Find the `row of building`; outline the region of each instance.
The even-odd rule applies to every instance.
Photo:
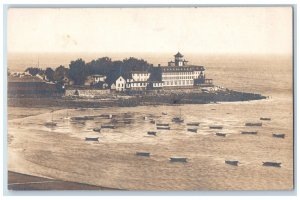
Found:
[[[32,76],[26,72],[19,74],[13,74],[8,78],[9,94],[14,95],[38,94],[49,95],[59,95],[63,92],[68,96],[87,94],[83,96],[95,96],[109,93],[112,91],[122,92],[127,91],[132,91],[155,90],[170,88],[191,88],[195,86],[206,86],[212,85],[212,79],[206,79],[205,74],[205,69],[203,66],[189,65],[187,60],[185,60],[183,55],[178,52],[174,57],[174,61],[168,62],[168,66],[161,66],[151,67],[147,70],[136,71],[132,71],[128,73],[116,73],[107,75],[98,74],[87,77],[83,86],[74,85],[66,76],[64,80],[65,83],[64,88],[58,88],[58,85],[47,81],[44,77],[40,77],[40,75]]]
[[[132,71],[132,72],[123,74],[121,73],[110,76],[112,77],[107,77],[103,75],[93,75],[88,77],[85,84],[87,86],[93,86],[97,85],[103,89],[109,89],[118,91],[135,90],[159,89],[166,88],[177,88],[192,87],[198,85],[212,85],[212,79],[206,79],[205,74],[205,69],[203,66],[189,65],[182,54],[178,52],[174,57],[174,61],[168,62],[168,66],[162,66],[152,67],[148,70],[138,71]]]

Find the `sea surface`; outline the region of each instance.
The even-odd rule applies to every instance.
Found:
[[[206,77],[214,79],[214,84],[240,91],[259,93],[269,97],[264,100],[225,103],[166,106],[113,107],[109,108],[86,109],[40,108],[8,107],[8,136],[9,170],[28,174],[115,188],[131,190],[284,190],[293,189],[293,80],[292,57],[275,55],[271,56],[241,56],[237,55],[223,56],[184,55],[193,64],[205,65],[206,71]],[[9,59],[10,69],[24,69],[24,63],[34,63],[34,59],[16,56]],[[41,63],[49,63],[53,66],[70,62],[56,56],[49,54],[44,59],[39,58]],[[114,119],[107,119],[99,117],[92,120],[72,120],[71,117],[100,115],[103,114],[112,114]],[[144,58],[153,63],[163,63],[160,61],[171,59],[170,56],[155,56],[151,54]],[[156,125],[151,123],[151,118],[157,122],[170,123],[170,130],[156,130]],[[100,133],[94,132],[93,128],[112,123],[117,121],[115,129],[102,129]],[[189,122],[200,122],[197,133],[187,131]],[[280,168],[262,166],[262,162],[267,161],[278,162],[282,163]],[[187,163],[171,163],[169,157],[187,157]],[[180,124],[173,123],[170,119],[181,114],[185,122]],[[246,127],[245,122],[262,122],[262,127]],[[238,160],[241,165],[235,166],[225,164],[225,160]],[[137,151],[150,152],[150,157],[140,157],[135,155]],[[86,142],[84,137],[99,137],[99,142]],[[273,133],[282,133],[286,135],[285,139],[271,137]],[[240,131],[257,131],[257,135],[242,135]],[[54,127],[48,127],[44,125],[53,119],[58,124]],[[218,130],[210,129],[210,125],[220,125],[224,129]],[[157,131],[157,136],[148,136],[146,131]],[[216,132],[227,133],[226,137],[215,136]],[[269,117],[271,121],[261,121],[260,117]],[[163,116],[162,111],[168,114]]]

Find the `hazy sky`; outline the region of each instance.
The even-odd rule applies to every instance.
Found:
[[[175,52],[180,51],[184,53],[236,53],[267,54],[271,53],[286,54],[292,54],[292,8],[286,8],[141,8],[135,9],[131,8],[75,9],[47,9],[10,9],[8,15],[8,52],[71,52],[105,52],[158,52]]]

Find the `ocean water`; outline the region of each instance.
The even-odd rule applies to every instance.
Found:
[[[51,113],[51,108],[36,109],[10,107],[8,123],[9,145],[9,170],[29,174],[116,188],[132,190],[284,190],[293,188],[293,95],[292,90],[293,74],[291,57],[273,56],[262,57],[256,56],[211,56],[191,55],[189,60],[194,64],[205,65],[207,77],[214,79],[215,84],[237,90],[260,93],[269,97],[268,99],[255,101],[194,105],[164,106],[142,106],[130,108],[66,109],[61,108]],[[95,118],[95,120],[75,121],[69,117],[101,114],[113,114],[118,121],[129,120],[130,124],[117,123],[115,129],[102,129],[100,134],[91,129],[111,122],[112,119]],[[170,124],[171,130],[157,130],[154,124],[150,123],[150,119]],[[262,121],[262,127],[245,127],[245,122],[260,122],[260,117],[270,117],[271,121]],[[169,158],[174,156],[182,156],[188,159],[188,163],[170,163]],[[282,162],[282,168],[261,166],[264,161]],[[189,122],[200,122],[197,133],[187,131]],[[185,121],[181,124],[176,124],[171,122],[172,117],[177,116],[180,112]],[[45,122],[50,121],[52,116],[58,126],[51,128],[44,126]],[[152,153],[150,157],[139,157],[134,154],[138,151],[144,151]],[[241,163],[238,167],[225,164],[225,160],[237,160]],[[86,142],[85,137],[99,136],[99,142]],[[271,137],[273,133],[286,133],[285,139]],[[257,131],[258,135],[241,135],[240,131]],[[223,125],[223,130],[213,130],[208,127],[212,125]],[[154,61],[159,62],[169,57],[148,57]],[[146,131],[157,131],[157,136],[148,136]],[[226,137],[215,136],[216,132],[228,133]],[[19,116],[25,113],[33,116]],[[169,114],[162,116],[162,111]]]

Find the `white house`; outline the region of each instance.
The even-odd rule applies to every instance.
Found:
[[[106,76],[97,74],[89,76],[88,76],[84,84],[87,85],[94,85],[98,83],[104,83],[106,80]]]
[[[126,81],[123,77],[124,76],[120,76],[116,79],[115,83],[115,87],[116,91],[125,91]]]

